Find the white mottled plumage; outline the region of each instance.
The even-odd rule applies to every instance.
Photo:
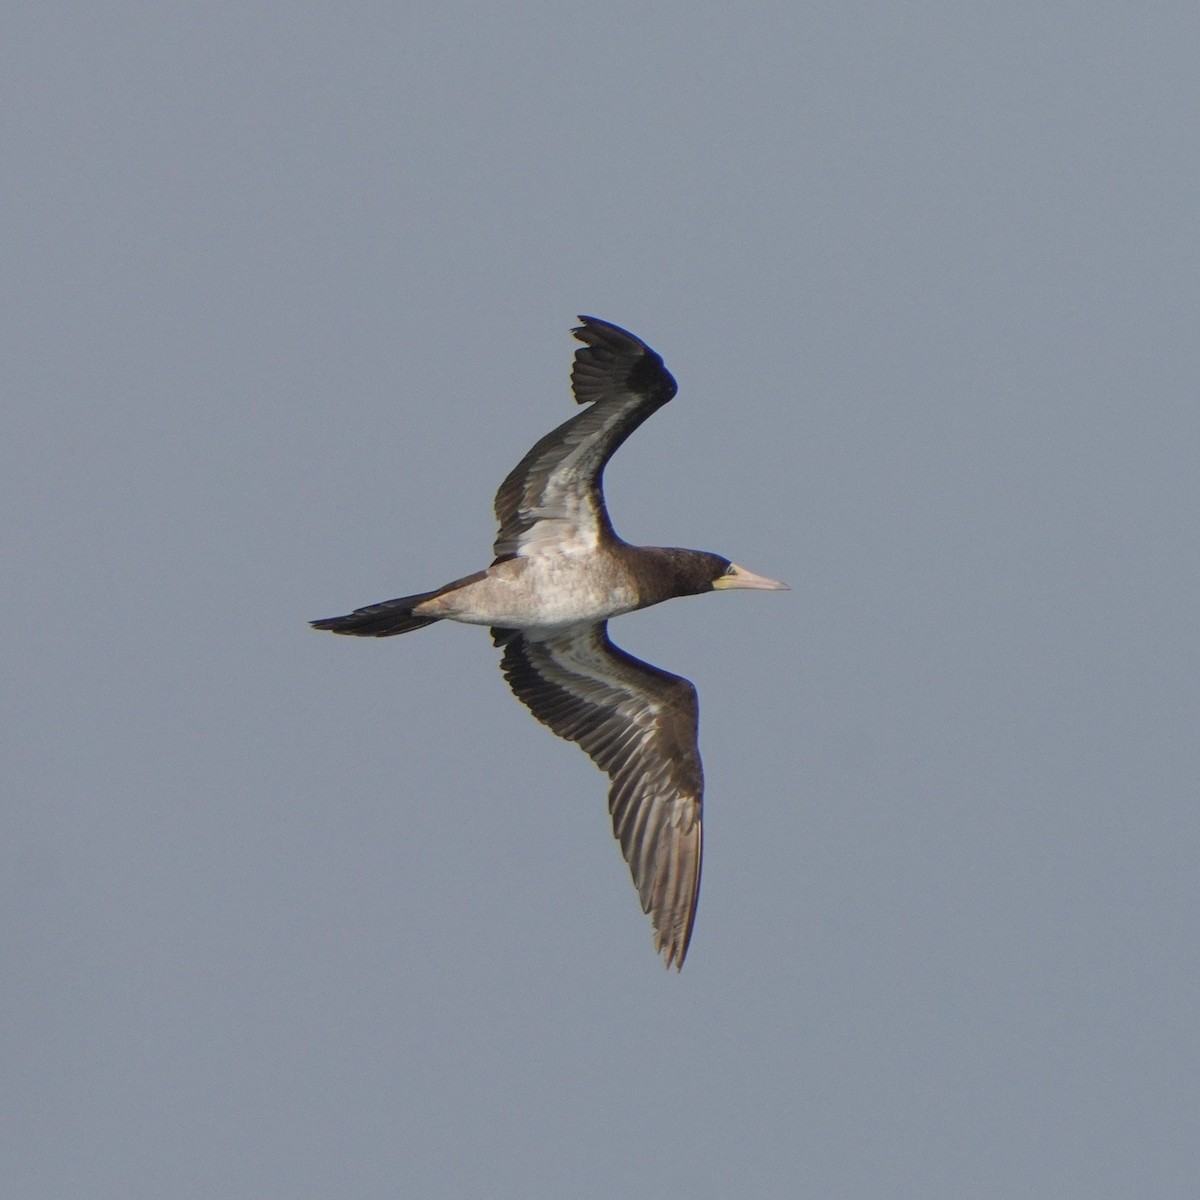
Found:
[[[553,552],[534,538],[519,556],[497,562],[487,569],[482,578],[415,606],[414,613],[491,626],[554,630],[583,623],[596,623],[638,608],[638,594],[631,581],[613,585],[603,577],[579,569],[578,555]]]

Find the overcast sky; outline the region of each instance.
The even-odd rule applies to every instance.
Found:
[[[0,1192],[17,1200],[449,1198],[1189,1198],[1200,1175],[1199,701],[1200,10],[1188,3],[420,3],[7,4],[0,20],[0,99],[4,115],[0,480],[5,738],[0,835]],[[683,600],[614,624],[619,645],[697,683],[707,784],[705,883],[683,974],[663,971],[610,828],[602,774],[510,697],[485,631],[444,625],[381,643],[318,636],[305,621],[454,579],[489,561],[492,492],[529,445],[569,415],[570,326],[582,311],[628,326],[663,354],[681,392],[624,447],[607,475],[612,519],[626,539],[715,550],[794,589]]]

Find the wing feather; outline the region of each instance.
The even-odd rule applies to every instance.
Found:
[[[614,452],[643,421],[675,395],[677,385],[658,354],[629,332],[593,317],[580,317],[581,325],[572,332],[585,345],[576,352],[572,372],[572,386],[577,403],[592,405],[539,440],[502,483],[494,499],[499,531],[493,547],[497,561],[520,554],[537,554],[542,548],[591,547],[614,534],[603,502],[602,471]]]
[[[628,864],[644,911],[651,916],[657,948],[668,965],[683,966],[694,923],[701,873],[703,774],[697,746],[698,702],[693,684],[631,656],[610,642],[604,622],[533,639],[522,631],[492,629],[494,640],[505,648],[501,667],[516,696],[553,732],[580,745],[612,781],[609,797],[614,832]]]

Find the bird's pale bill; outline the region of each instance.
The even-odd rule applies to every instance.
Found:
[[[789,585],[751,572],[746,569],[731,563],[727,571],[716,579],[712,585],[714,589],[790,590]]]

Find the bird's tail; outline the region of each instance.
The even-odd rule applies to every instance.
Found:
[[[401,634],[433,623],[441,618],[414,615],[412,609],[420,603],[434,596],[437,592],[429,592],[395,599],[360,608],[347,615],[310,621],[312,628],[348,635],[364,637],[385,637]]]
[[[310,621],[312,628],[353,636],[381,638],[405,633],[442,620],[439,616],[415,615],[413,609],[423,602],[448,592],[483,577],[482,571],[431,591],[398,598],[363,607],[347,615]]]

